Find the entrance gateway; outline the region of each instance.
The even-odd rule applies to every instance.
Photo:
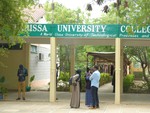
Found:
[[[56,47],[57,43],[64,44],[70,44],[71,46],[71,65],[70,70],[72,75],[74,73],[75,55],[74,50],[76,45],[80,44],[81,45],[90,45],[88,44],[97,45],[112,45],[116,47],[115,53],[116,53],[115,57],[116,77],[118,78],[116,81],[116,87],[115,92],[116,90],[115,97],[115,104],[120,104],[121,100],[121,95],[123,91],[123,62],[123,47],[124,45],[131,46],[150,46],[150,42],[149,42],[148,38],[150,38],[150,25],[143,27],[127,25],[111,24],[102,25],[98,24],[28,24],[27,31],[28,29],[29,35],[29,39],[30,39],[34,42],[38,42],[40,43],[44,41],[42,40],[46,40],[47,41],[43,43],[50,43],[51,45],[51,60],[52,58],[51,62],[51,74],[50,78],[51,82],[50,87],[50,102],[55,102],[56,100],[56,65]],[[127,32],[130,31],[130,33]],[[27,41],[28,43],[28,38]]]

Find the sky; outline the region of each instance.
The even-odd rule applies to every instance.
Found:
[[[85,11],[86,7],[87,4],[90,3],[94,4],[93,5],[93,10],[91,12],[91,17],[93,18],[100,17],[100,13],[99,13],[101,9],[102,11],[102,7],[101,7],[94,2],[92,3],[92,0],[53,0],[53,2],[57,2],[62,4],[68,8],[72,9],[76,9],[79,8],[83,10],[81,11]],[[43,4],[44,4],[47,0],[40,0],[40,3]],[[107,1],[116,1],[114,0],[104,0]],[[52,2],[52,0],[48,0],[50,2]]]
[[[77,7],[84,8],[86,4],[87,3],[91,1],[92,0],[53,0],[53,2],[57,2],[62,4],[69,8],[73,8],[74,9],[79,8]],[[40,0],[40,3],[44,4],[46,1],[52,2],[52,0]]]

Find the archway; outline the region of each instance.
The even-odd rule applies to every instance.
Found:
[[[32,37],[33,36],[54,37],[49,39],[45,39],[48,43],[50,40],[51,48],[51,58],[53,58],[53,60],[51,63],[51,79],[52,79],[51,83],[52,83],[50,87],[51,89],[50,101],[55,101],[56,93],[56,88],[55,84],[56,80],[55,76],[56,74],[55,69],[56,71],[55,63],[56,65],[56,48],[57,44],[63,44],[70,45],[72,46],[71,73],[72,75],[74,71],[74,61],[75,61],[73,56],[74,54],[74,47],[78,45],[99,45],[114,46],[116,47],[115,54],[116,52],[115,58],[116,78],[119,78],[116,80],[116,84],[118,84],[116,88],[115,98],[115,102],[116,104],[120,104],[121,100],[121,95],[123,91],[123,47],[126,46],[130,45],[134,46],[139,45],[144,45],[144,46],[148,45],[149,40],[145,39],[138,39],[136,38],[146,37],[146,38],[150,37],[149,35],[149,31],[144,32],[140,29],[136,29],[134,30],[134,34],[128,34],[127,29],[128,25],[83,25],[85,24],[77,25],[73,24],[61,25],[51,24],[53,25],[35,25],[35,24],[29,26],[29,33]],[[142,29],[148,30],[149,26],[147,26],[147,29],[143,27]],[[41,44],[41,39],[40,42]]]
[[[60,25],[38,24],[31,24],[33,25],[29,25],[29,36],[26,40],[27,43],[46,44],[51,44],[51,59],[53,59],[51,63],[51,74],[50,97],[50,102],[55,102],[56,100],[56,52],[56,48],[57,44],[62,45],[70,45],[72,46],[71,73],[74,73],[74,52],[75,46],[82,45],[96,45],[115,46],[116,48],[115,54],[116,53],[115,59],[116,75],[118,79],[117,78],[116,84],[120,84],[116,86],[115,101],[116,104],[120,104],[121,100],[122,88],[122,83],[123,77],[122,79],[123,71],[123,47],[126,46],[140,46],[138,45],[145,46],[149,46],[150,40],[144,38],[144,37],[149,38],[149,31],[141,33],[143,32],[138,32],[138,31],[133,35],[128,35],[125,25]],[[61,28],[58,27],[63,27],[63,31]],[[140,38],[143,37],[142,39]]]

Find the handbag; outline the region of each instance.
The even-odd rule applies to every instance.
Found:
[[[77,73],[76,75],[75,75],[71,77],[70,77],[69,81],[69,85],[71,85],[76,86],[78,81],[79,81],[80,77]]]
[[[69,85],[72,85],[72,77],[70,77],[69,81]]]

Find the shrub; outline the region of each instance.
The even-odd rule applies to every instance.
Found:
[[[70,77],[69,72],[65,72],[64,74],[64,72],[60,72],[60,74],[58,80],[57,87],[57,91],[69,91],[70,90],[69,83],[69,79]]]
[[[105,84],[111,82],[111,77],[109,73],[101,73],[100,86]],[[85,87],[86,83],[85,78],[83,75],[81,78],[81,91],[84,92],[85,91]]]
[[[133,84],[134,76],[135,75],[130,74],[126,76],[125,76],[123,80],[123,92],[127,92],[132,84]]]
[[[133,73],[135,77],[135,80],[142,80],[143,74],[142,72],[135,72]]]
[[[105,84],[111,81],[111,77],[109,73],[101,73],[100,84],[100,86]]]
[[[69,89],[69,85],[68,82],[67,82],[60,80],[59,81],[57,84],[57,91],[69,91],[70,87]]]
[[[68,82],[68,81],[70,77],[68,72],[64,73],[65,72],[60,72],[60,76],[59,76],[58,80],[62,80],[63,81]]]
[[[3,85],[5,81],[5,77],[4,76],[0,76],[0,93],[4,95],[6,95],[8,91],[7,88],[3,86]]]
[[[59,91],[69,91],[69,82],[68,82],[70,77],[69,74],[70,73],[67,73],[61,72],[58,80],[59,81],[57,85],[58,86],[57,89]],[[111,81],[111,77],[109,73],[101,73],[100,85],[103,85]],[[82,73],[81,78],[81,92],[85,92],[85,88],[86,90],[85,85],[86,85],[85,76],[84,77]]]

